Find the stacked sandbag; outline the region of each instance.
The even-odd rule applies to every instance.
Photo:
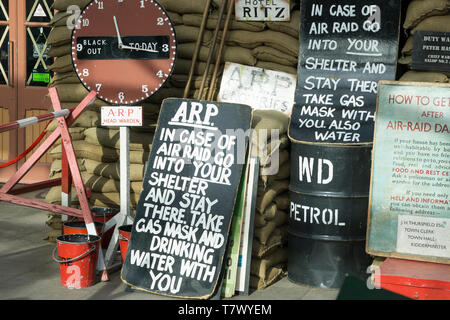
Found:
[[[401,56],[399,59],[399,64],[405,66],[407,70],[400,79],[400,81],[428,82],[449,83],[449,74],[440,72],[430,71],[418,71],[410,70],[411,66],[414,35],[417,30],[429,31],[450,32],[450,0],[412,0],[408,6],[405,19],[403,26],[408,37],[401,51]]]
[[[299,1],[291,1],[291,18],[289,22],[270,22],[248,21],[236,21],[234,15],[232,15],[226,38],[224,51],[222,56],[224,61],[263,68],[293,74],[297,73],[299,35],[300,19],[300,12],[297,5]],[[205,35],[203,38],[202,48],[206,52],[211,46],[211,39],[218,22],[219,9],[215,9],[210,14],[207,21]],[[202,19],[202,12],[196,13],[184,13],[182,17],[184,25],[182,29],[190,29],[195,28],[199,30]],[[184,51],[189,47],[192,52],[195,44],[196,36],[193,42],[188,42],[189,44],[181,46],[180,52],[180,56],[184,58]],[[206,55],[202,57],[202,50],[200,50],[199,64],[198,71],[204,71],[203,62],[206,61]],[[160,2],[179,2],[175,0],[166,0]],[[219,42],[223,34],[219,31]],[[222,20],[222,25],[224,25],[225,15]]]
[[[136,169],[131,170],[132,208],[135,208],[142,187],[143,171],[150,149],[162,101],[166,98],[175,97],[179,98],[183,97],[191,66],[196,42],[199,35],[202,16],[207,0],[159,0],[158,2],[164,7],[175,27],[178,45],[174,70],[170,78],[161,89],[142,104],[144,111],[144,128],[131,128],[131,135],[137,139],[135,148],[130,151],[131,167]],[[224,62],[231,62],[295,74],[297,65],[299,24],[300,14],[297,1],[292,1],[291,22],[260,22],[238,21],[232,16],[223,51],[212,100],[216,100],[220,85]],[[75,151],[85,185],[91,189],[90,203],[94,206],[118,207],[120,203],[118,190],[120,178],[118,170],[119,166],[118,129],[111,127],[101,127],[99,108],[108,104],[97,99],[80,117],[71,127]],[[66,12],[71,5],[77,5],[82,9],[90,0],[55,0],[52,8],[59,10],[50,23],[52,29],[47,40],[51,47],[48,54],[56,59],[50,68],[54,73],[50,86],[57,87],[62,107],[67,108],[76,106],[88,93],[73,70],[71,58],[71,29],[66,27],[75,23],[72,12]],[[217,24],[219,10],[222,0],[213,0],[195,67],[188,98],[205,98],[210,88],[216,55],[222,35],[222,30],[218,35],[215,53],[212,58],[207,77],[203,78],[215,28]],[[51,175],[56,178],[60,173],[61,146],[56,144],[50,153],[54,158]],[[51,189],[47,197],[48,202],[59,203],[61,197],[60,188]],[[269,189],[277,179],[271,175],[266,175],[260,179]],[[262,161],[262,167],[270,165],[270,157],[265,157]],[[89,126],[82,125],[84,116],[92,121]],[[282,166],[281,178],[289,171]],[[198,95],[200,87],[204,87],[203,96]],[[280,194],[273,202],[284,200]],[[287,160],[286,151],[280,156]],[[276,217],[267,216],[267,221]],[[224,15],[221,26],[225,25]],[[78,199],[73,194],[74,202]],[[283,148],[287,141],[281,143]]]
[[[104,168],[119,168],[119,141],[120,135],[117,127],[101,127],[100,107],[109,105],[97,98],[93,104],[86,109],[69,128],[75,153],[85,186],[90,189],[90,195],[89,202],[90,206],[120,208],[120,180],[119,171],[107,176],[102,175]],[[49,50],[48,55],[55,58],[54,63],[48,68],[55,73],[48,87],[56,87],[63,108],[69,108],[77,106],[89,93],[81,83],[72,65],[71,54],[71,40],[72,30],[68,26],[75,25],[74,12],[70,6],[76,5],[82,10],[90,1],[88,0],[54,0],[53,9],[58,10],[49,24],[52,28],[48,38]],[[162,100],[169,97],[182,97],[184,89],[175,87],[168,83],[147,101],[143,102],[144,123],[143,127],[130,129],[130,171],[133,179],[131,183],[131,209],[135,209],[142,187],[143,170],[145,162],[148,158]],[[56,178],[61,176],[61,146],[59,140],[48,153],[55,159],[51,166],[50,177]],[[48,235],[48,240],[52,241],[61,233],[61,216],[51,213],[47,224],[51,229]],[[55,187],[50,189],[46,197],[48,203],[61,204],[61,187]],[[182,22],[181,16],[176,13],[170,13],[171,20],[176,26]],[[74,190],[72,190],[72,205],[78,205],[78,200]],[[56,127],[56,120],[46,130],[51,133]]]
[[[262,289],[277,281],[284,275],[287,263],[287,229],[289,205],[290,155],[289,140],[287,136],[289,117],[281,112],[270,110],[255,110],[253,114],[252,126],[254,133],[252,140],[252,155],[258,155],[260,162],[255,217],[254,240],[253,238],[250,286],[255,289]],[[276,130],[277,134],[272,135],[272,130]]]

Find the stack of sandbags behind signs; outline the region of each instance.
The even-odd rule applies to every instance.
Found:
[[[273,70],[296,74],[298,50],[298,41],[300,13],[298,9],[291,12],[291,22],[270,22],[236,21],[234,15],[232,15],[218,72],[212,95],[212,100],[216,100],[220,85],[220,77],[223,72],[224,62],[230,62]],[[178,88],[185,88],[187,83],[196,44],[197,38],[200,33],[203,11],[205,7],[206,0],[196,1],[183,1],[182,6],[178,0],[162,0],[158,2],[168,11],[170,18],[174,21],[172,17],[181,18],[181,23],[175,26],[178,45],[174,72],[170,80],[171,85]],[[197,61],[195,65],[191,87],[192,91],[190,95],[195,98],[206,98],[211,86],[210,80],[214,70],[218,50],[222,35],[220,30],[215,46],[215,51],[206,78],[202,80],[207,68],[206,64],[210,50],[214,45],[212,41],[217,24],[220,8],[222,1],[214,0],[211,5],[211,9],[206,24]],[[226,11],[222,19],[221,28],[225,25]],[[203,81],[203,89],[201,97],[198,93]],[[294,8],[297,1],[291,1]]]
[[[408,35],[407,40],[401,51],[401,56],[398,63],[409,69],[404,73],[400,79],[402,81],[427,82],[434,82],[445,83],[449,82],[448,73],[429,71],[419,71],[409,70],[411,66],[414,35],[417,30],[431,31],[450,32],[450,0],[412,0],[408,6],[403,27]]]
[[[290,177],[290,144],[287,134],[289,117],[282,112],[271,110],[254,110],[252,127],[254,134],[252,141],[252,155],[258,155],[260,162],[255,217],[254,237],[253,241],[250,286],[256,289],[262,289],[277,281],[284,273],[287,263],[287,229],[289,205],[289,196],[288,192]],[[272,130],[276,130],[277,134],[272,134]]]
[[[236,21],[234,15],[232,15],[226,38],[223,56],[223,61],[233,62],[240,64],[259,67],[272,70],[296,74],[298,50],[298,38],[300,23],[300,10],[294,9],[291,13],[291,21],[285,22]],[[207,52],[212,44],[211,39],[218,23],[219,9],[215,8],[208,17],[205,34],[200,52],[200,66],[203,66],[207,56]],[[202,11],[194,13],[182,12],[183,25],[176,29],[178,38],[178,29],[187,30],[199,30],[202,19]],[[195,46],[196,36],[193,41],[183,44],[179,48],[179,56],[184,60],[187,47],[192,55]],[[165,4],[178,2],[177,0],[164,0],[160,3]],[[291,8],[296,7],[296,1],[291,1]],[[222,20],[222,27],[225,23],[226,13]],[[218,47],[222,35],[219,31]],[[202,50],[206,51],[202,57]],[[182,65],[186,62],[182,60]]]
[[[119,168],[119,151],[117,147],[118,135],[118,128],[101,128],[100,107],[108,104],[96,98],[93,104],[86,109],[69,128],[75,153],[84,184],[90,189],[91,193],[89,200],[91,206],[104,207],[120,207],[119,178],[119,170],[112,175],[109,168]],[[47,40],[50,48],[47,54],[55,59],[53,64],[48,68],[55,73],[48,87],[56,87],[63,108],[75,107],[85,98],[88,92],[81,83],[73,68],[71,58],[71,38],[72,28],[75,23],[75,14],[81,12],[69,6],[77,6],[81,9],[90,1],[84,0],[56,0],[52,8],[58,10],[49,24],[52,28]],[[145,118],[144,127],[138,132],[132,132],[131,137],[132,150],[130,156],[132,163],[130,167],[134,175],[140,173],[141,181],[137,184],[142,184],[143,168],[148,155],[151,139],[147,138],[143,139],[141,131],[152,133],[155,128],[160,106],[149,102],[143,105]],[[50,155],[55,159],[51,165],[50,176],[56,178],[61,176],[61,146],[59,140],[49,151]],[[61,232],[61,216],[50,212],[47,224],[50,228],[47,239],[52,242]],[[61,204],[61,187],[52,187],[45,198],[48,203]],[[136,182],[132,182],[131,207],[135,207],[139,194],[139,189]],[[75,190],[72,188],[72,205],[76,206],[78,202]],[[109,170],[109,174],[106,178],[100,174],[105,167]],[[56,120],[46,130],[50,132],[56,128]],[[163,92],[162,96],[172,95]]]

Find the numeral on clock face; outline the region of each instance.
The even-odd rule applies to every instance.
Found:
[[[148,98],[157,92],[169,78],[174,67],[176,55],[176,46],[175,31],[170,18],[162,7],[155,0],[92,0],[82,11],[76,19],[79,28],[72,31],[71,48],[72,62],[78,77],[87,90],[95,90],[99,93],[98,98],[108,103],[124,105],[135,104]]]

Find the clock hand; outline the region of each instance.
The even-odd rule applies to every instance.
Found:
[[[119,30],[116,17],[114,15],[113,18],[115,26],[118,39],[118,45],[119,49],[122,49],[123,45]]]
[[[144,51],[154,53],[159,53],[159,51],[148,49],[141,48],[124,45],[121,45],[120,48],[123,49],[129,49],[133,50]]]

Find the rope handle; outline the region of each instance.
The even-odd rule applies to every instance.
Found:
[[[83,257],[89,254],[95,250],[97,248],[94,246],[92,246],[87,252],[83,253],[77,257],[71,259],[65,260],[60,260],[56,259],[55,254],[57,248],[56,246],[53,250],[52,257],[55,262],[62,263],[67,263],[75,261],[82,258]]]
[[[4,168],[14,164],[16,163],[23,158],[31,151],[36,147],[36,146],[42,139],[45,135],[46,133],[45,131],[49,125],[52,121],[51,119],[46,125],[44,129],[34,142],[21,154],[15,158],[5,163],[1,164],[0,163],[0,168]]]

